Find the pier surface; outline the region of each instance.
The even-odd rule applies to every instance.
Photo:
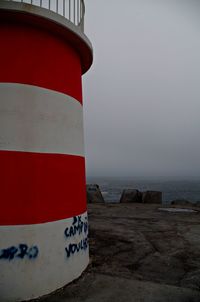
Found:
[[[195,212],[167,212],[159,210],[160,205],[144,204],[88,204],[90,231],[90,264],[86,271],[79,279],[53,294],[38,300],[41,302],[55,302],[60,301],[65,302],[108,302],[112,301],[119,302],[131,301],[136,302],[180,302],[200,302],[200,212],[197,207]]]

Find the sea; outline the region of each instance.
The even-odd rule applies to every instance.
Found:
[[[137,189],[142,192],[143,191],[151,190],[156,191],[162,191],[162,198],[163,204],[170,204],[171,201],[176,200],[185,200],[189,201],[193,203],[200,203],[200,180],[159,180],[161,179],[156,180],[129,178],[102,177],[87,177],[87,184],[98,184],[104,198],[105,202],[119,202],[121,196],[124,189]]]

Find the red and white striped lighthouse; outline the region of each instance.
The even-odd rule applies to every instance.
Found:
[[[83,124],[81,75],[88,70],[92,63],[92,46],[83,31],[84,4],[82,0],[68,0],[56,1],[46,0],[36,1],[39,6],[30,0],[30,4],[14,1],[1,1],[0,6],[0,168],[1,200],[0,223],[0,301],[17,301],[34,298],[47,294],[63,286],[78,277],[87,266],[89,261],[87,236],[88,230],[85,185],[84,151],[83,144]]]

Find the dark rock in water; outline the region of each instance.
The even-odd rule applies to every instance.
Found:
[[[142,202],[145,203],[158,204],[162,204],[162,192],[158,191],[145,191],[147,192],[142,192]]]
[[[190,201],[183,199],[177,199],[172,201],[171,200],[171,205],[186,205],[190,204]]]
[[[90,203],[103,203],[105,202],[99,187],[97,184],[88,184],[87,187],[87,202]]]
[[[139,190],[133,189],[125,189],[127,190],[123,190],[122,195],[120,199],[120,203],[139,203],[137,202],[141,203],[142,201],[142,196],[141,192],[137,191]]]
[[[172,201],[171,200],[171,205],[191,205],[193,204],[189,201],[184,199],[177,199]]]

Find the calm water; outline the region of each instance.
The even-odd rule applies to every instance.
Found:
[[[88,178],[86,183],[95,183],[99,185],[102,193],[106,202],[119,202],[123,189],[137,189],[141,191],[152,190],[157,190],[163,192],[163,203],[168,203],[175,199],[185,199],[194,202],[200,201],[200,180],[190,181],[176,181],[144,180],[128,179],[106,178]]]

